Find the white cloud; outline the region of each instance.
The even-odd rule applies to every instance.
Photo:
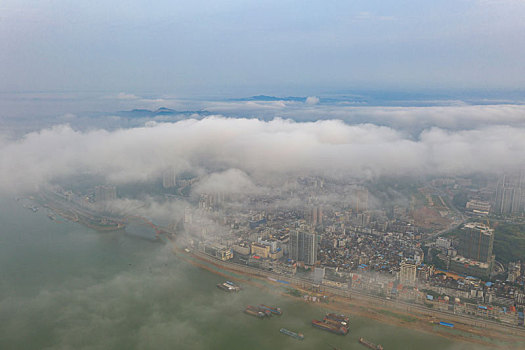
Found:
[[[321,100],[317,97],[313,96],[309,96],[308,98],[307,96],[305,103],[311,105],[315,105],[319,103],[320,101]]]
[[[298,123],[290,120],[277,119],[267,122],[255,119],[236,119],[215,116],[199,120],[190,119],[174,123],[157,123],[143,127],[113,131],[95,130],[84,132],[76,131],[65,124],[26,135],[23,139],[1,145],[0,172],[0,189],[34,189],[57,177],[89,173],[104,176],[109,182],[118,183],[152,180],[170,165],[178,172],[189,170],[211,172],[221,169],[236,169],[210,176],[205,184],[219,185],[233,182],[241,190],[248,190],[251,185],[246,173],[252,178],[280,177],[289,174],[304,174],[335,175],[353,177],[371,177],[384,175],[439,174],[462,174],[476,172],[495,172],[524,163],[525,126],[483,126],[475,129],[455,131],[431,127],[414,136],[390,127],[370,124],[349,125],[337,120]]]
[[[369,123],[390,126],[397,130],[420,131],[434,126],[446,129],[472,129],[490,125],[502,125],[525,126],[525,104],[500,103],[506,101],[485,101],[500,104],[492,104],[472,105],[459,100],[449,100],[445,101],[407,101],[407,103],[414,103],[427,104],[428,106],[411,107],[399,106],[369,106],[359,102],[354,103],[346,102],[318,105],[289,102],[283,104],[271,102],[244,102],[240,101],[228,102],[208,102],[202,107],[212,113],[263,118],[269,120],[277,117],[299,121],[310,121],[335,119],[342,120],[348,124],[356,124]]]
[[[237,169],[230,169],[219,173],[213,173],[208,176],[199,182],[195,188],[195,193],[211,193],[215,192],[233,194],[250,194],[259,193],[260,191],[247,174],[241,170]]]
[[[120,100],[135,100],[141,98],[137,96],[136,95],[123,92],[119,92],[121,93],[117,94],[116,98]]]

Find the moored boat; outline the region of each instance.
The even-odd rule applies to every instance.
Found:
[[[378,350],[384,350],[384,348],[379,344],[377,344],[377,345],[369,341],[362,337],[359,338],[359,343],[369,348],[369,349]]]
[[[266,317],[270,317],[272,316],[272,312],[271,311],[260,306],[256,306],[258,307],[255,307],[258,311],[263,313]]]
[[[336,326],[339,326],[348,327],[348,324],[346,322],[342,321],[335,320],[324,316],[323,321],[326,323],[332,324]]]
[[[262,304],[260,304],[259,307],[266,310],[270,311],[272,314],[281,315],[282,315],[282,312],[280,308],[278,307],[272,307]]]
[[[267,316],[262,312],[260,311],[255,307],[250,305],[245,308],[244,312],[248,314],[259,318],[263,318]]]
[[[220,289],[229,292],[238,292],[240,289],[240,287],[236,285],[233,285],[227,282],[223,282],[225,283],[220,283],[215,286]]]
[[[325,317],[327,318],[341,322],[345,322],[347,325],[349,322],[349,318],[346,316],[342,314],[328,313],[327,313]]]
[[[282,333],[292,337],[300,340],[304,340],[304,335],[301,333],[297,333],[284,328],[281,328],[280,331]]]
[[[348,329],[344,326],[340,326],[325,322],[318,320],[312,320],[312,326],[324,330],[337,334],[341,335],[345,335],[348,333]]]

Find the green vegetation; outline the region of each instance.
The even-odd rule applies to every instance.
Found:
[[[452,201],[455,207],[459,209],[464,209],[466,204],[468,200],[468,194],[465,192],[461,192],[459,193],[455,194]]]
[[[495,226],[494,248],[493,250],[497,260],[502,262],[505,264],[511,261],[521,260],[525,260],[525,224],[517,224],[501,223]]]
[[[462,231],[458,228],[456,228],[441,235],[441,237],[453,239],[452,238],[458,237],[461,232]]]
[[[434,206],[435,207],[439,209],[447,209],[446,206],[446,204],[444,200],[442,201],[440,196],[436,195],[431,195]]]
[[[293,288],[289,288],[287,291],[287,293],[293,296],[298,297],[302,297],[302,293],[298,290]]]
[[[433,264],[436,268],[444,270],[447,270],[447,266],[446,262],[442,260],[438,257],[439,251],[438,249],[432,248],[430,252],[432,256],[432,259],[431,264]]]
[[[525,260],[525,224],[517,224],[500,222],[490,225],[495,228],[495,232],[493,254],[495,254],[497,260],[505,264],[511,261]],[[441,236],[449,238],[459,237],[462,232],[462,230],[458,228],[447,233]],[[434,258],[438,253],[433,250],[431,251],[432,257],[432,263],[438,267],[439,267],[439,259]],[[491,224],[494,222],[491,219]]]
[[[391,311],[385,310],[378,310],[377,312],[384,315],[397,318],[403,321],[408,322],[414,322],[418,320],[414,317],[406,315],[396,313]]]

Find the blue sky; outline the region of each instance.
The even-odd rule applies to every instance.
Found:
[[[414,89],[426,88],[447,89],[522,89],[525,85],[525,0],[388,1],[191,1],[40,1],[4,0],[0,5],[0,91],[116,91],[172,93],[186,95],[215,92],[238,94],[265,92],[289,94],[306,94],[335,89]]]

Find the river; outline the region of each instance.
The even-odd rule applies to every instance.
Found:
[[[21,201],[3,197],[0,203],[0,349],[329,349],[334,346],[340,349],[366,349],[356,341],[361,336],[384,346],[386,350],[425,349],[481,349],[476,344],[456,343],[444,337],[385,324],[365,318],[351,316],[351,333],[345,337],[332,334],[313,328],[310,324],[311,319],[323,317],[323,307],[306,304],[299,300],[269,292],[246,283],[241,293],[229,294],[214,287],[225,278],[184,262],[172,253],[168,245],[119,232],[97,232],[72,222],[50,220],[44,207],[35,212],[23,207]],[[260,320],[243,313],[244,305],[261,303],[281,306],[283,316]],[[304,333],[306,340],[300,341],[279,333],[281,327]]]

